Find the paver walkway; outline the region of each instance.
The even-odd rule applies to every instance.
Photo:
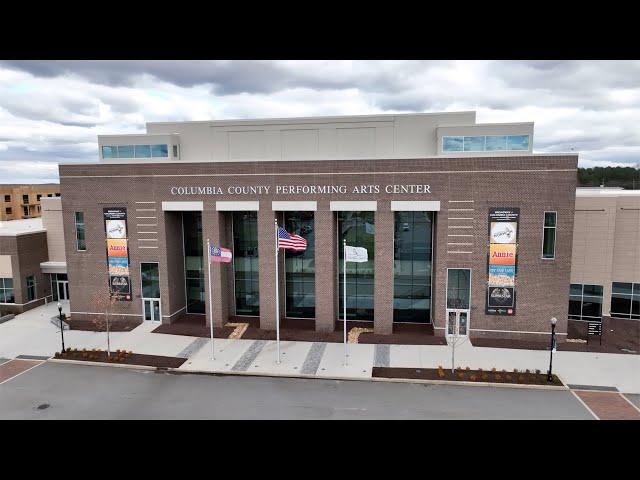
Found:
[[[578,390],[574,392],[600,420],[640,420],[640,410],[636,407],[621,394],[612,392],[590,391],[582,391]]]

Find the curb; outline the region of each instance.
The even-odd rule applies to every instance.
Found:
[[[46,361],[52,362],[94,366],[108,367],[127,368],[136,370],[159,371],[173,374],[184,375],[191,374],[198,375],[221,376],[238,376],[284,378],[292,378],[326,380],[403,383],[447,385],[486,387],[495,387],[525,389],[556,390],[567,391],[571,389],[565,385],[561,386],[549,385],[527,385],[504,383],[478,382],[435,380],[430,380],[395,378],[371,377],[361,378],[355,377],[323,376],[299,374],[262,373],[254,372],[206,371],[208,370],[182,370],[178,368],[164,368],[142,365],[117,364],[102,362],[59,359],[52,358]]]
[[[48,362],[62,363],[82,365],[98,366],[103,367],[113,367],[134,369],[143,370],[149,370],[154,371],[159,369],[159,367],[148,366],[144,365],[119,364],[102,362],[90,361],[73,360],[67,359],[63,359],[49,358]],[[164,368],[159,370],[164,371]]]

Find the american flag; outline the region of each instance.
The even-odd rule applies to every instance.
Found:
[[[307,246],[307,241],[302,237],[298,235],[288,233],[284,228],[279,226],[278,229],[278,248],[291,250],[296,251],[305,251]]]

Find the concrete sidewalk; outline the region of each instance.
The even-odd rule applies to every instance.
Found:
[[[449,346],[433,345],[388,345],[348,344],[349,358],[344,366],[344,344],[313,342],[281,342],[281,363],[277,364],[276,341],[215,339],[215,360],[211,360],[211,341],[206,338],[150,333],[158,324],[144,323],[130,332],[114,332],[110,334],[112,350],[123,349],[145,354],[188,358],[179,370],[189,372],[225,373],[348,379],[371,379],[373,366],[388,367],[431,368],[451,366],[451,350]],[[560,351],[554,353],[553,370],[566,384],[615,388],[622,393],[640,394],[640,355]],[[15,358],[21,355],[52,357],[60,349],[60,330],[49,321],[57,312],[56,304],[49,304],[19,315],[12,320],[0,325],[0,358]],[[455,366],[503,370],[524,369],[548,371],[549,351],[475,347],[467,341],[456,347]],[[106,349],[107,335],[103,332],[90,332],[70,330],[64,332],[66,346],[71,348]]]

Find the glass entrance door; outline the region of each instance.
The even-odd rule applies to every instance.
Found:
[[[68,281],[57,281],[57,285],[58,297],[59,300],[69,300],[69,298]]]
[[[144,321],[152,321],[159,322],[161,319],[160,303],[160,299],[143,299],[143,303]]]
[[[470,305],[471,273],[471,269],[455,269],[448,269],[447,278],[447,304],[446,317],[447,321],[446,330],[446,335],[459,336],[468,336],[470,312]]]
[[[159,286],[159,267],[158,263],[141,263],[140,266],[142,289],[143,315],[144,321],[150,321],[161,322],[160,284]]]

